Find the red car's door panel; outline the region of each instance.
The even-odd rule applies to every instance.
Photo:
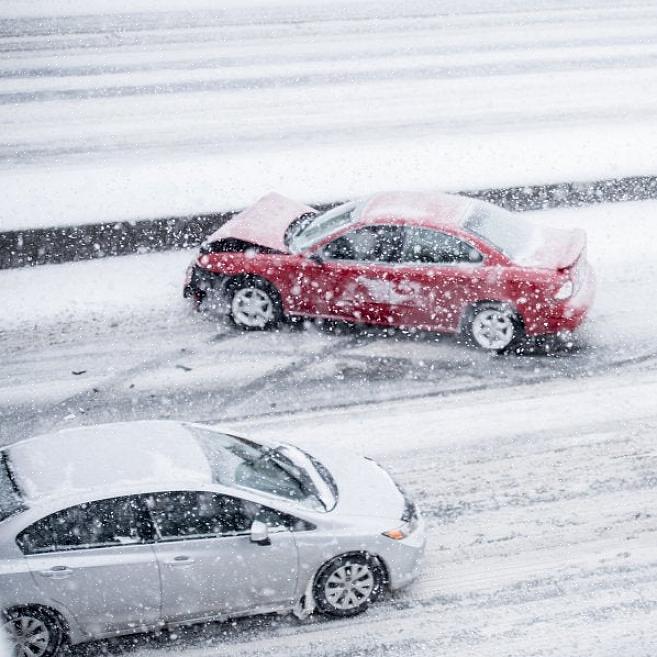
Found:
[[[480,298],[485,284],[483,258],[473,246],[452,235],[423,227],[406,227],[404,234],[404,241],[399,264],[395,269],[391,292],[391,302],[400,323],[449,332],[458,330],[463,312],[469,303]]]
[[[308,258],[300,268],[297,285],[300,296],[304,299],[299,302],[299,307],[304,307],[307,313],[365,323],[390,323],[390,274],[394,268],[393,259],[399,249],[401,238],[401,228],[382,224],[364,227],[359,227],[337,237],[318,250],[316,259]]]
[[[449,332],[458,330],[462,314],[470,301],[477,298],[482,281],[483,267],[476,265],[455,264],[457,265],[401,265],[396,268],[391,278],[390,313],[402,324],[422,327]]]
[[[320,264],[311,262],[300,267],[296,283],[299,293],[295,304],[295,311],[304,314],[335,318],[350,321],[380,323],[389,312],[389,284],[387,280],[387,268],[382,265],[336,260],[327,260]]]

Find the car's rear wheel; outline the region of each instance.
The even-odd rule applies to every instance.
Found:
[[[29,609],[9,612],[5,617],[4,630],[13,648],[13,656],[18,657],[52,657],[57,654],[65,639],[65,634],[60,624],[54,616],[40,609]]]
[[[469,312],[466,324],[466,331],[469,341],[475,346],[488,351],[503,353],[513,347],[522,337],[522,324],[517,314],[509,305],[495,302],[486,302],[474,306]]]
[[[314,596],[318,609],[323,613],[330,615],[343,617],[356,615],[365,611],[371,602],[375,600],[380,595],[383,585],[383,573],[375,560],[367,556],[358,554],[339,557],[326,564],[319,572],[314,585]]]
[[[273,327],[279,323],[282,317],[282,307],[279,294],[273,286],[266,281],[256,278],[250,278],[237,281],[230,286],[230,317],[235,325],[246,330],[261,330]]]

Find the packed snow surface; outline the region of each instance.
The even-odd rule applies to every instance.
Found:
[[[330,201],[390,188],[463,190],[486,187],[654,174],[657,163],[657,47],[657,5],[641,0],[624,2],[444,0],[321,2],[279,0],[232,2],[169,0],[58,2],[5,0],[0,7],[0,174],[0,230],[181,215],[245,207],[270,189],[307,202]]]

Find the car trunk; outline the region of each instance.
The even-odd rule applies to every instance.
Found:
[[[585,251],[586,245],[586,233],[580,229],[568,230],[537,226],[532,232],[531,238],[522,253],[515,256],[514,261],[521,266],[527,266],[557,270],[563,270],[573,267]]]

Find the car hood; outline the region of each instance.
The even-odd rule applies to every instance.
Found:
[[[334,479],[338,490],[338,496],[335,511],[343,515],[388,519],[392,521],[400,521],[405,505],[403,493],[388,472],[371,459],[353,453],[343,452],[312,450],[313,457],[320,461],[330,472]]]
[[[284,238],[286,231],[291,222],[298,217],[309,212],[316,212],[313,208],[276,193],[269,193],[261,198],[254,204],[236,215],[206,239],[207,243],[226,238],[234,238],[280,251],[288,251]]]
[[[535,230],[533,238],[525,251],[514,261],[523,266],[529,266],[552,269],[562,269],[572,266],[584,251],[586,246],[586,233],[581,229],[567,230],[548,227],[540,227]]]

